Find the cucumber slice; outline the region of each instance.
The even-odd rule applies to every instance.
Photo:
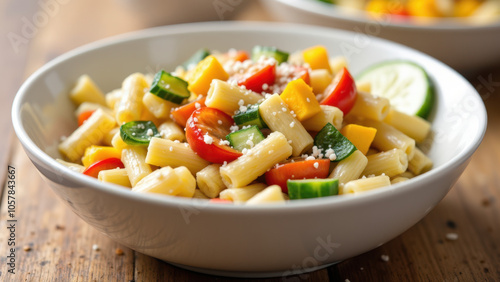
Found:
[[[226,136],[226,138],[230,143],[233,148],[241,152],[243,149],[249,149],[253,147],[260,142],[265,139],[264,135],[261,132],[256,125],[245,128],[231,133]]]
[[[233,118],[236,124],[240,126],[255,125],[256,125],[260,128],[258,129],[267,128],[267,126],[261,117],[259,111],[259,104],[254,104],[256,105],[252,105],[244,112],[240,112],[234,115]]]
[[[150,90],[151,93],[163,99],[177,104],[181,104],[186,98],[189,98],[190,94],[188,87],[188,83],[182,79],[178,77],[172,75],[168,73],[161,69],[155,76],[152,83]]]
[[[326,153],[328,149],[332,149],[336,155],[336,159],[333,161],[337,162],[342,160],[346,158],[358,149],[330,123],[327,123],[318,133],[315,137],[314,141],[314,145],[321,149],[323,153]]]
[[[288,194],[289,196],[290,200],[322,197],[337,195],[339,191],[338,186],[338,179],[326,178],[328,179],[311,179],[291,180],[291,179],[287,181]]]
[[[275,58],[278,63],[286,62],[288,60],[289,54],[289,53],[279,50],[278,49],[274,47],[262,46],[256,45],[252,50],[252,61],[256,61],[262,56]]]
[[[407,114],[419,116],[423,118],[427,118],[432,108],[434,101],[434,88],[432,82],[424,69],[418,65],[412,62],[399,60],[387,61],[371,66],[360,74],[356,80],[357,84],[366,83],[371,83],[371,93],[377,96],[388,98],[395,109]]]
[[[210,55],[210,51],[208,49],[204,48],[203,48],[194,53],[189,59],[185,61],[182,65],[184,68],[184,69],[188,70],[194,67],[195,66],[206,57]]]
[[[120,135],[122,139],[126,144],[131,145],[148,145],[152,137],[160,137],[158,130],[155,125],[152,121],[132,121],[124,124],[120,126]]]

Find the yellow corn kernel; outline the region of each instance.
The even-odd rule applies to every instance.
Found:
[[[85,167],[87,167],[96,162],[102,160],[109,158],[121,158],[121,151],[113,147],[109,146],[101,146],[93,145],[86,148],[84,155],[82,158],[82,162]]]
[[[366,155],[376,134],[377,130],[371,127],[367,127],[355,124],[348,124],[341,129],[341,134],[345,136],[359,151]]]
[[[305,120],[319,113],[321,110],[320,106],[313,92],[312,88],[308,85],[302,79],[298,79],[292,81],[288,83],[285,89],[280,96],[291,110],[293,110],[296,115],[296,118],[300,121]]]
[[[200,62],[198,64],[190,75],[188,80],[189,86],[189,90],[197,94],[206,95],[211,84],[212,80],[217,79],[225,81],[230,77],[219,62],[214,56],[210,55],[204,59]]]
[[[71,89],[70,93],[70,97],[73,102],[77,105],[79,105],[84,102],[89,102],[96,103],[101,105],[106,106],[106,100],[104,95],[100,89],[96,85],[88,75],[83,75],[78,78],[76,85]]]
[[[331,72],[331,68],[330,67],[328,54],[326,48],[323,46],[314,46],[307,49],[303,50],[302,55],[303,53],[304,62],[308,64],[312,70],[319,69],[325,69]]]

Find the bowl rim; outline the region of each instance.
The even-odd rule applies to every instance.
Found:
[[[155,205],[189,206],[198,209],[226,212],[229,208],[232,212],[245,213],[250,211],[255,213],[273,211],[285,212],[290,210],[315,209],[321,209],[327,206],[341,207],[354,204],[372,202],[394,195],[404,193],[409,189],[419,189],[418,181],[437,176],[447,170],[454,169],[468,160],[480,145],[486,130],[487,124],[486,110],[484,104],[476,90],[458,73],[443,63],[423,53],[409,47],[380,38],[373,38],[374,43],[388,45],[394,48],[402,48],[408,51],[419,54],[442,66],[467,84],[473,94],[480,102],[480,109],[475,115],[479,118],[481,127],[473,141],[458,154],[438,167],[404,182],[368,191],[354,195],[340,195],[336,197],[328,197],[309,199],[305,199],[298,201],[287,201],[285,205],[269,204],[255,206],[210,204],[208,200],[177,197],[148,193],[135,193],[128,189],[115,184],[101,182],[74,171],[61,164],[38,147],[30,138],[24,128],[21,119],[21,111],[23,99],[31,85],[41,76],[65,61],[81,54],[97,50],[101,48],[125,43],[130,41],[145,40],[185,33],[247,31],[270,31],[278,33],[292,33],[303,32],[319,34],[330,34],[335,33],[339,36],[351,36],[353,32],[324,27],[301,24],[262,22],[239,22],[225,21],[223,22],[205,22],[180,24],[156,27],[130,32],[98,40],[73,49],[49,61],[29,76],[21,86],[16,94],[12,106],[12,121],[15,132],[25,151],[35,159],[53,170],[70,177],[72,182],[76,182],[84,188],[96,189],[103,193]]]
[[[438,18],[434,17],[430,18],[424,23],[417,23],[401,20],[391,21],[391,18],[397,19],[402,17],[386,14],[381,14],[382,18],[378,19],[369,16],[367,12],[349,8],[341,7],[337,5],[325,3],[317,0],[270,0],[281,4],[287,6],[310,13],[334,19],[340,19],[349,22],[360,24],[366,24],[370,22],[383,22],[385,28],[407,29],[412,30],[441,31],[454,31],[458,32],[484,30],[490,29],[495,30],[500,28],[500,15],[496,21],[482,24],[472,24],[468,22],[459,20],[455,18]],[[349,13],[344,12],[349,10]]]

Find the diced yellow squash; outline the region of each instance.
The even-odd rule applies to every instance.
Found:
[[[206,95],[211,84],[212,80],[217,79],[225,81],[230,77],[226,72],[223,67],[219,62],[214,56],[210,55],[197,64],[194,70],[189,75],[188,81],[189,85],[188,88],[190,91],[200,95]]]
[[[359,151],[366,155],[373,141],[377,131],[376,129],[371,127],[367,127],[355,124],[348,124],[341,129],[341,134],[345,136]]]
[[[325,47],[323,46],[314,46],[307,49],[303,50],[302,55],[303,53],[304,62],[308,64],[312,70],[319,69],[325,69],[331,72],[329,61],[328,53]]]
[[[82,156],[82,162],[85,167],[87,167],[96,162],[102,160],[109,158],[121,158],[121,151],[113,147],[109,146],[101,146],[93,145],[86,148],[83,158]]]
[[[291,110],[293,110],[296,115],[296,118],[300,121],[306,120],[319,113],[321,110],[320,106],[313,92],[312,88],[308,85],[301,79],[297,79],[288,83],[285,89],[280,96]]]
[[[104,95],[102,92],[88,75],[83,75],[78,78],[76,85],[71,89],[70,93],[70,97],[73,102],[77,105],[79,105],[84,102],[89,102],[96,103],[101,105],[106,106],[106,100]]]

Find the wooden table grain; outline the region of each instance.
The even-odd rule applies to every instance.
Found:
[[[17,0],[0,0],[0,115],[0,131],[4,135],[0,140],[0,155],[3,195],[0,204],[0,281],[231,281],[235,279],[205,275],[185,270],[134,251],[114,242],[88,225],[71,212],[43,181],[25,154],[13,133],[10,116],[10,107],[15,93],[25,78],[52,58],[81,45],[106,37],[148,27],[118,1],[78,0],[53,0],[39,1]],[[395,239],[369,252],[321,270],[292,277],[263,279],[267,281],[289,280],[301,281],[500,281],[500,178],[499,173],[500,145],[500,66],[468,75],[467,78],[482,96],[488,111],[488,128],[482,144],[473,157],[468,167],[450,192],[424,219]],[[7,194],[8,166],[15,168],[16,186],[15,232],[9,231]],[[251,1],[235,18],[241,20],[273,20],[256,1]],[[9,265],[11,253],[15,254],[15,265]],[[451,241],[449,234],[455,234],[459,237]],[[14,274],[7,271],[15,266]],[[8,246],[13,240],[16,246]]]

